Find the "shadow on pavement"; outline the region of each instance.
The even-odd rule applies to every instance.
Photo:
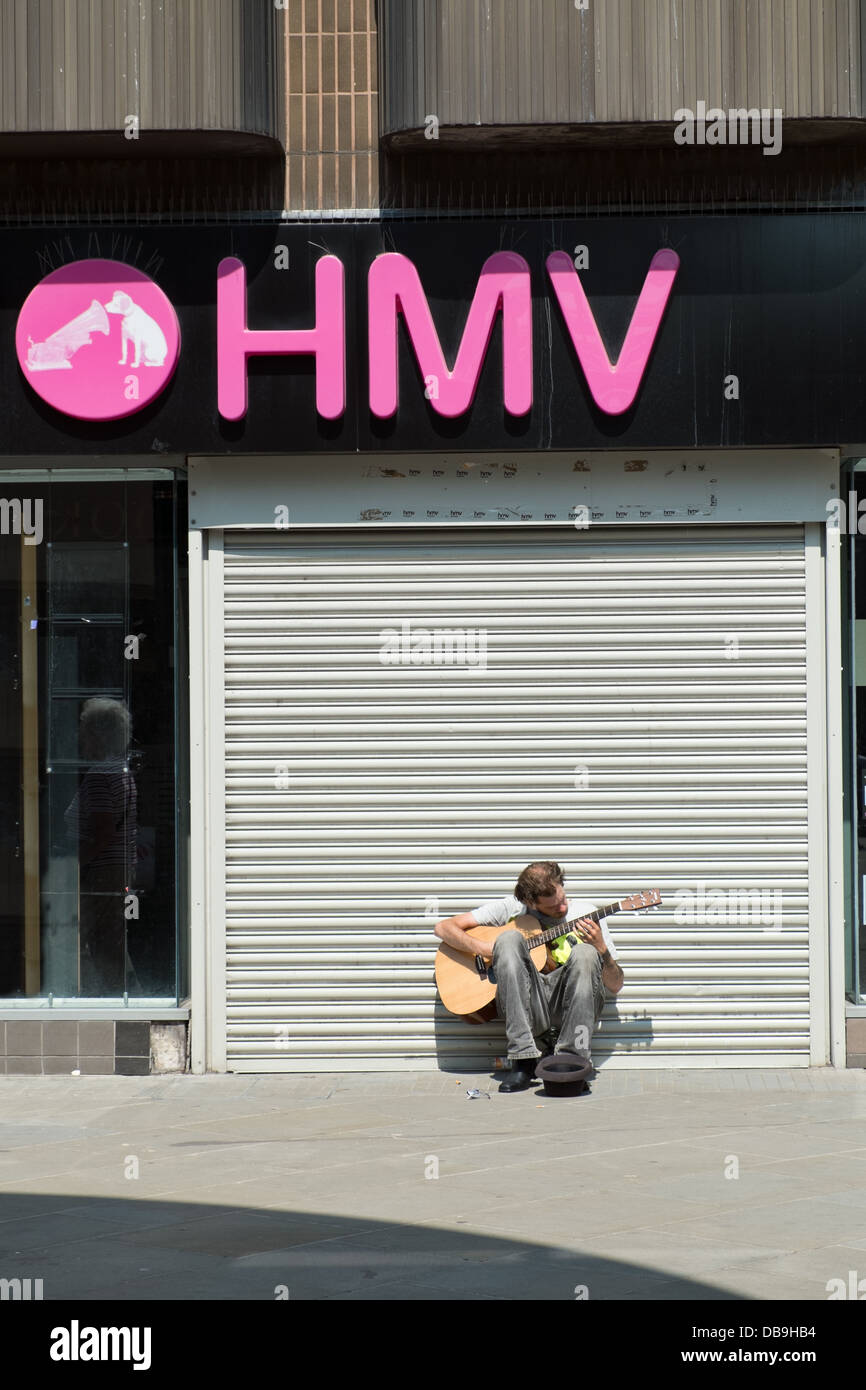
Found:
[[[315,1213],[200,1203],[0,1193],[0,1300],[26,1296],[40,1279],[43,1300],[393,1300],[727,1300],[742,1301],[737,1295],[690,1278],[611,1259],[479,1232]]]

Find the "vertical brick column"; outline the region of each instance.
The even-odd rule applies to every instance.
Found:
[[[374,0],[289,0],[285,30],[287,153],[285,208],[293,212],[378,207],[378,75]]]

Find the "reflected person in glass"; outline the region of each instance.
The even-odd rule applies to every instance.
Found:
[[[92,698],[85,702],[80,717],[79,740],[81,755],[90,764],[65,815],[67,832],[77,852],[79,864],[79,943],[80,995],[94,997],[118,997],[133,987],[134,976],[126,949],[125,895],[134,892],[137,851],[137,789],[127,759],[131,730],[130,714],[122,701],[110,698]]]

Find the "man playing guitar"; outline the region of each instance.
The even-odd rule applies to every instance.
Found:
[[[542,974],[532,964],[524,935],[518,929],[506,931],[489,943],[466,934],[474,926],[499,926],[524,913],[534,916],[545,930],[596,909],[594,903],[566,898],[562,869],[553,861],[542,861],[529,864],[521,873],[512,896],[487,902],[470,912],[457,914],[436,924],[436,936],[457,950],[491,959],[497,984],[496,1009],[505,1022],[508,1055],[513,1067],[499,1088],[503,1093],[523,1090],[531,1085],[540,1054],[536,1040],[548,1033],[556,1033],[555,1052],[575,1052],[590,1060],[590,1038],[602,1013],[606,990],[616,995],[623,986],[625,976],[616,962],[615,946],[606,925],[581,916],[567,935],[556,939],[548,949],[548,962]]]

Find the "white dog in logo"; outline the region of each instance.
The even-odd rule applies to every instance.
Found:
[[[122,339],[122,356],[119,360],[119,365],[127,365],[127,347],[131,338],[134,348],[134,360],[131,365],[135,368],[140,366],[143,349],[144,366],[163,366],[168,350],[166,338],[158,323],[126,293],[116,290],[111,301],[104,306],[109,313],[122,315],[121,325]]]

